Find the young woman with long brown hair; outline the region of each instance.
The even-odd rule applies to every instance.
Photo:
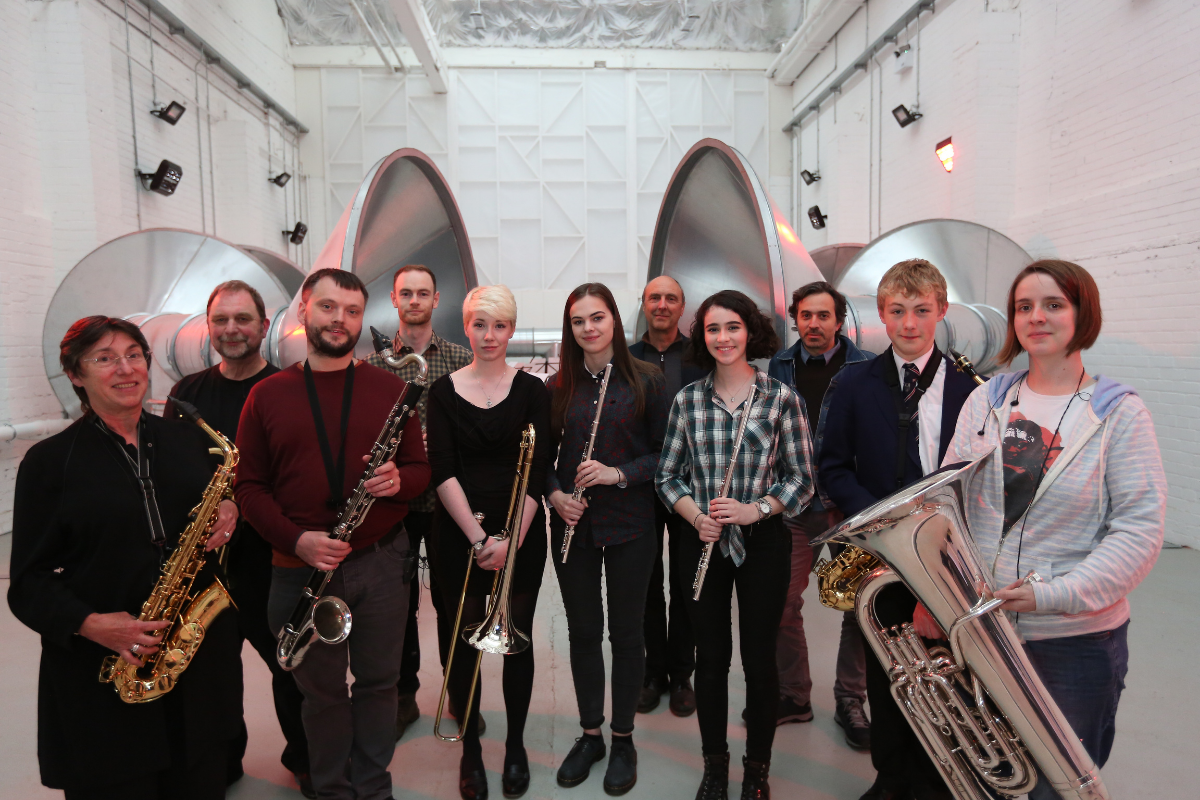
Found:
[[[612,651],[612,751],[604,781],[605,792],[615,796],[628,792],[637,781],[636,756],[632,741],[633,724],[642,685],[645,659],[642,621],[648,584],[657,549],[653,531],[655,515],[653,485],[667,415],[661,375],[655,367],[630,356],[619,312],[610,290],[599,282],[577,286],[565,303],[560,371],[546,382],[551,393],[551,428],[556,437],[551,459],[557,458],[557,468],[549,473],[546,492],[551,505],[551,550],[568,619],[572,671],[583,732],[556,775],[560,786],[575,786],[587,779],[591,766],[606,755],[600,728],[604,721],[605,676],[602,649],[604,621],[601,572],[607,580],[608,627]],[[604,398],[601,426],[590,459],[582,458],[593,423],[605,368],[611,363],[612,368]],[[565,564],[561,553],[568,525],[576,526]],[[575,487],[585,488],[586,494],[578,502],[571,497]]]

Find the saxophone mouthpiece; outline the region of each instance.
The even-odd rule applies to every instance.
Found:
[[[375,352],[381,354],[386,350],[391,350],[392,342],[371,325],[370,331]]]
[[[169,395],[168,400],[173,403],[182,415],[189,421],[195,424],[199,424],[201,420],[201,416],[199,411],[195,406],[188,402]]]

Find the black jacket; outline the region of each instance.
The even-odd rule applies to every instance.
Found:
[[[235,611],[227,610],[212,624],[198,653],[171,693],[153,702],[133,705],[121,702],[112,686],[97,681],[101,663],[110,651],[75,634],[88,614],[123,610],[137,617],[159,576],[160,550],[153,544],[134,471],[120,451],[120,446],[87,415],[59,434],[32,446],[20,464],[15,489],[9,604],[16,618],[41,635],[38,710],[38,750],[43,784],[55,788],[90,788],[144,774],[171,765],[169,737],[186,728],[189,759],[209,742],[236,735],[241,717],[241,668]],[[150,467],[168,547],[175,545],[212,474],[207,437],[194,426],[143,414]],[[208,564],[194,582],[194,590],[209,586],[214,576]]]
[[[690,339],[680,333],[666,351],[661,352],[651,345],[645,337],[629,346],[630,353],[633,357],[658,366],[667,376],[668,372],[666,360],[672,358],[681,359],[681,380],[679,385],[672,387],[669,377],[665,390],[668,408],[675,395],[685,386],[706,377],[708,372],[701,367],[689,361],[686,357],[685,348]]]
[[[882,354],[866,362],[846,365],[835,377],[828,391],[828,407],[818,463],[820,487],[848,518],[896,491],[896,472],[898,423],[894,395],[885,378],[885,370],[894,357],[890,348]],[[960,410],[976,384],[943,355],[946,362],[938,459],[940,464],[953,437]],[[910,429],[904,468],[904,486],[921,478],[923,473],[915,443],[915,431]]]

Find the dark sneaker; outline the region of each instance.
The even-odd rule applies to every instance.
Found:
[[[415,694],[400,694],[398,698],[395,726],[395,738],[398,742],[404,734],[408,726],[419,719],[420,712],[415,699]]]
[[[669,707],[674,715],[680,717],[688,717],[696,711],[696,704],[695,693],[689,678],[671,685]]]
[[[648,713],[656,709],[660,703],[661,697],[667,690],[665,683],[655,678],[647,678],[641,691],[639,702],[637,708],[637,713]]]
[[[603,785],[605,793],[611,796],[617,796],[624,795],[633,788],[637,781],[637,753],[630,737],[618,736],[613,736],[610,755]]]
[[[777,714],[777,726],[789,723],[811,722],[814,716],[810,702],[802,705],[791,698],[785,696],[780,698]]]
[[[557,783],[561,786],[567,788],[579,785],[588,778],[591,766],[604,758],[606,753],[606,749],[602,738],[598,736],[590,736],[586,734],[578,738],[557,772]]]
[[[871,742],[870,733],[870,726],[861,701],[855,699],[838,701],[835,712],[835,722],[842,728],[846,742],[851,748],[861,751],[869,751]]]

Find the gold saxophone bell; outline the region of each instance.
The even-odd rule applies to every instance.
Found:
[[[463,738],[473,705],[484,652],[506,656],[527,650],[531,643],[530,637],[516,628],[512,623],[510,607],[516,557],[519,546],[526,496],[536,437],[534,426],[530,423],[523,434],[505,527],[496,540],[508,539],[509,545],[504,566],[494,577],[490,594],[491,602],[483,621],[462,631],[461,637],[478,650],[466,706],[461,712],[456,735],[444,736],[440,730],[460,628],[475,553],[473,548],[468,548],[468,561],[445,668],[443,684],[435,717],[434,735],[442,741],[457,742]],[[485,516],[477,511],[473,516],[480,524]]]

